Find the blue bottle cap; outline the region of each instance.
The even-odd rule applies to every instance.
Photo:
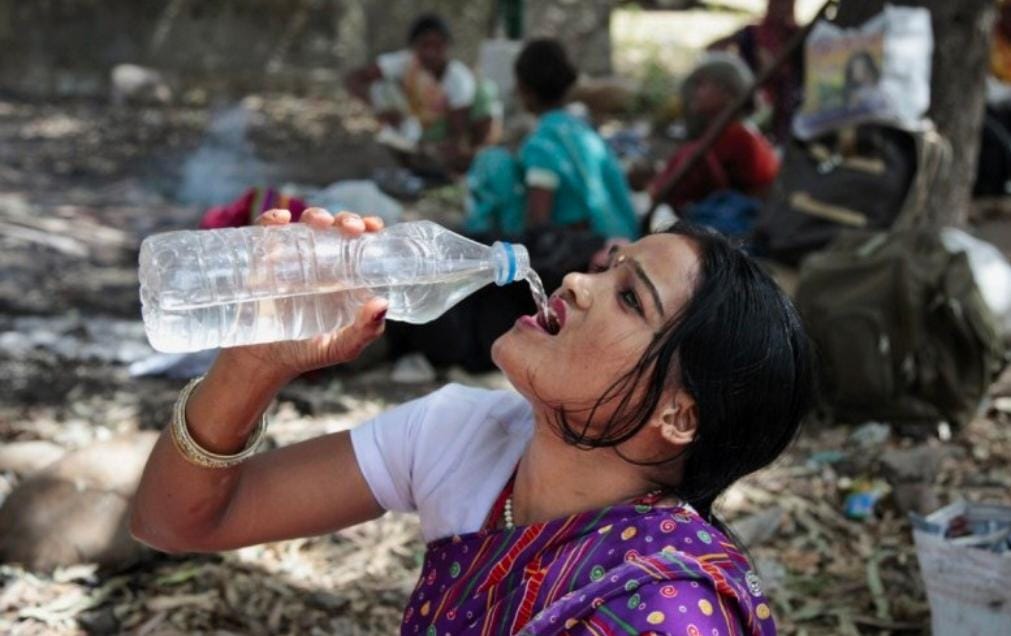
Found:
[[[492,256],[495,269],[495,283],[500,286],[511,283],[526,277],[529,266],[529,255],[525,247],[521,245],[517,245],[507,242],[499,241],[492,244]]]

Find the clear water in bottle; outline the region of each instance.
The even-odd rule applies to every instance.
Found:
[[[319,230],[298,223],[277,227],[251,227],[164,233],[147,238],[141,246],[140,269],[142,310],[147,333],[153,347],[163,352],[180,352],[313,337],[352,323],[360,306],[373,295],[389,300],[389,319],[419,323],[433,320],[468,295],[491,282],[502,285],[529,277],[529,257],[524,247],[501,242],[489,247],[458,235],[430,221],[398,224],[378,233],[350,239],[333,230]]]

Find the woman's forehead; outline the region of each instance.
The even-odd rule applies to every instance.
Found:
[[[677,234],[663,233],[646,236],[624,249],[623,253],[638,261],[657,289],[665,305],[679,306],[689,298],[697,277],[699,265],[699,257],[697,245],[688,238]]]

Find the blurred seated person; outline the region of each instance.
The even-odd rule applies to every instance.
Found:
[[[748,25],[736,32],[709,45],[710,51],[723,51],[740,56],[755,74],[759,74],[771,65],[790,41],[801,29],[795,19],[795,0],[768,0],[765,16],[756,24]],[[798,47],[794,54],[787,60],[762,88],[764,97],[773,110],[769,129],[774,139],[779,143],[784,143],[789,139],[793,116],[802,98],[804,69],[803,47]]]
[[[628,184],[617,159],[607,144],[586,121],[567,112],[564,106],[568,92],[577,79],[578,73],[561,44],[553,39],[537,39],[529,42],[519,54],[514,67],[518,94],[525,108],[538,118],[536,128],[522,143],[516,156],[501,147],[489,148],[478,154],[468,175],[470,202],[466,230],[472,233],[518,236],[528,229],[547,226],[589,230],[602,238],[637,238],[637,224]]]
[[[739,118],[731,122],[695,168],[683,177],[672,191],[665,193],[661,191],[673,175],[695,152],[700,139],[714,119],[730,104],[746,92],[752,81],[752,73],[736,57],[720,53],[709,53],[682,84],[682,98],[689,141],[677,150],[660,173],[647,188],[653,200],[660,198],[678,212],[717,193],[732,191],[750,197],[762,198],[776,178],[780,168],[780,161],[772,144],[753,126]]]
[[[446,22],[435,14],[426,14],[417,18],[409,29],[408,48],[380,55],[374,62],[347,75],[345,81],[348,91],[371,106],[384,126],[379,138],[395,149],[400,160],[410,168],[417,168],[420,173],[443,170],[462,173],[467,169],[476,149],[494,140],[501,109],[492,82],[478,81],[465,64],[448,56],[452,38]]]

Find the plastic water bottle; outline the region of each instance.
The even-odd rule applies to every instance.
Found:
[[[375,295],[389,300],[388,318],[417,324],[435,319],[465,297],[489,283],[504,285],[529,276],[529,255],[523,246],[499,242],[489,247],[463,237],[429,221],[397,224],[378,233],[349,238],[333,230],[318,230],[300,222],[283,226],[172,232],[149,236],[140,249],[140,292],[146,333],[153,347],[161,352],[190,352],[204,349],[309,338],[351,324],[363,302]]]

